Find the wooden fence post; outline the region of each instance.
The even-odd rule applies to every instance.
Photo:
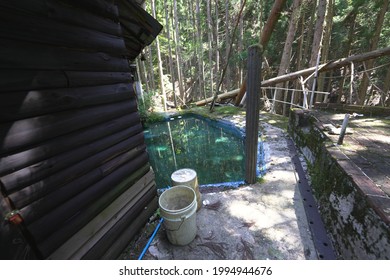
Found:
[[[247,67],[248,67],[247,84],[246,129],[245,152],[245,179],[246,183],[251,184],[256,183],[257,173],[256,171],[258,147],[258,135],[259,127],[258,129],[260,100],[261,82],[261,61],[262,49],[260,45],[254,45],[249,47],[248,52],[248,60]]]

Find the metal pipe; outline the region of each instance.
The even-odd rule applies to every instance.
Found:
[[[342,126],[340,133],[340,135],[337,143],[338,145],[342,145],[343,144],[343,140],[346,132],[346,130],[348,123],[350,115],[350,114],[346,113],[344,118]]]

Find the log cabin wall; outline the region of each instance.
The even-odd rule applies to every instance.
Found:
[[[5,259],[115,259],[157,208],[156,189],[145,146],[142,127],[137,109],[137,101],[132,82],[132,75],[129,65],[146,45],[150,44],[163,27],[132,0],[111,1],[97,0],[20,0],[10,1],[0,0],[0,103],[0,209],[2,217],[0,224],[0,258]]]

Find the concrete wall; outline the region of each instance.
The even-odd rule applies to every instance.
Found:
[[[301,110],[292,110],[289,122],[289,132],[294,141],[306,158],[309,166],[309,171],[312,181],[313,192],[319,206],[319,210],[337,252],[341,259],[390,259],[390,224],[385,215],[381,215],[388,209],[382,207],[380,198],[383,197],[378,189],[327,137],[322,131],[321,127],[309,113]]]

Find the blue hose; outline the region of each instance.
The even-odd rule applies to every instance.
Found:
[[[153,233],[145,247],[139,257],[138,260],[142,260],[142,259],[146,253],[151,243],[155,237],[158,231],[159,230],[164,219],[162,218],[161,218]]]

